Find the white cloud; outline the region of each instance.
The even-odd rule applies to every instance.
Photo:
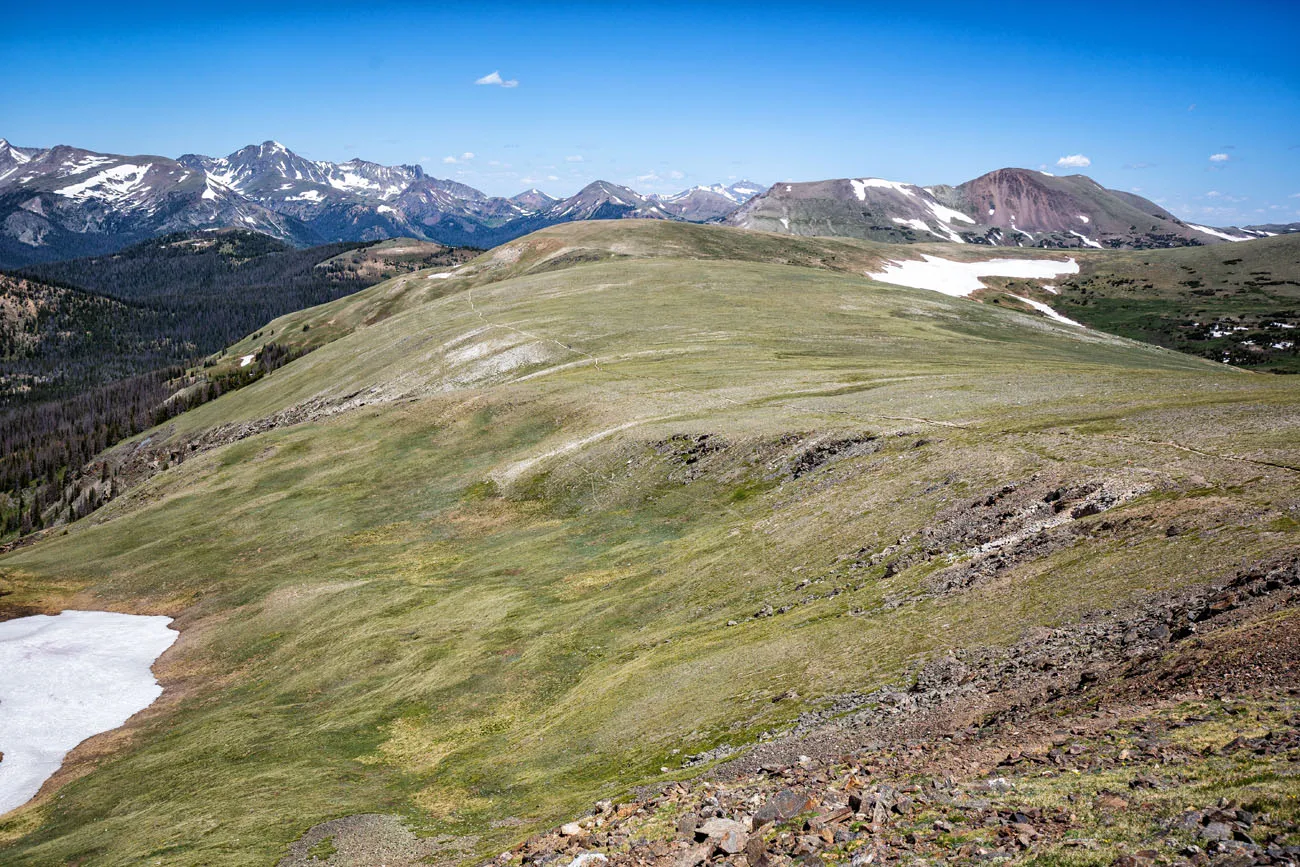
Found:
[[[480,78],[475,81],[475,85],[493,85],[508,88],[513,88],[518,86],[519,82],[515,79],[503,80],[498,70],[493,72]]]
[[[1224,153],[1216,153],[1209,156],[1210,162],[1221,163],[1226,162],[1230,160],[1229,154]]]
[[[676,180],[684,179],[685,175],[682,171],[674,170],[669,173],[669,178]]]
[[[476,155],[472,152],[465,152],[458,157],[448,155],[441,160],[445,164],[455,164],[467,162],[473,160]]]
[[[585,161],[583,155],[571,155],[565,157],[566,162],[573,163],[581,163]]]
[[[662,180],[659,175],[653,172],[647,174],[636,176],[636,181],[643,183],[649,183],[658,182]]]
[[[1294,193],[1289,196],[1289,198],[1300,198],[1300,192],[1296,193]]]
[[[547,178],[548,181],[557,181],[559,180],[558,176],[554,175],[548,175]]]
[[[1079,168],[1089,167],[1092,161],[1086,156],[1082,154],[1066,155],[1057,160],[1056,165],[1060,167]]]

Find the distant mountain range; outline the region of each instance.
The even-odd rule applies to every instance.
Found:
[[[173,232],[223,228],[251,229],[297,246],[409,236],[455,246],[491,247],[551,225],[578,220],[635,218],[713,222],[796,235],[836,235],[896,242],[947,241],[1004,246],[1146,248],[1222,243],[1295,230],[1300,226],[1265,226],[1223,229],[1187,223],[1140,196],[1104,188],[1083,175],[1060,177],[1024,169],[1001,169],[954,187],[918,185],[868,178],[778,184],[769,190],[749,181],[695,187],[670,196],[646,195],[608,181],[596,181],[563,200],[534,189],[509,198],[489,196],[463,183],[428,176],[419,165],[386,166],[358,159],[337,163],[305,159],[274,140],[248,146],[220,159],[191,153],[177,158],[104,154],[64,145],[46,149],[16,147],[0,138],[0,268],[114,252],[133,243]]]
[[[726,218],[726,222],[739,227],[800,235],[835,235],[891,242],[945,241],[1000,246],[1137,249],[1190,246],[1247,240],[1300,229],[1300,225],[1215,228],[1185,222],[1151,201],[1131,193],[1107,189],[1082,174],[1059,177],[1040,171],[1009,168],[994,171],[960,185],[926,187],[875,178],[843,179],[804,183],[783,183],[752,199]]]
[[[342,163],[308,160],[275,141],[247,146],[223,158],[189,154],[177,158],[104,154],[64,145],[47,149],[21,148],[0,139],[0,266],[7,267],[112,252],[139,241],[177,231],[234,227],[255,230],[298,246],[408,236],[452,245],[490,247],[553,224],[576,220],[630,218],[718,221],[765,187],[750,182],[694,188],[670,197],[648,196],[606,181],[596,181],[569,198],[560,200],[534,189],[510,198],[491,197],[465,184],[429,176],[417,165],[386,166],[358,159]]]

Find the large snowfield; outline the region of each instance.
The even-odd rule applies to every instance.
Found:
[[[888,262],[880,272],[868,274],[869,278],[885,283],[935,291],[957,297],[964,297],[985,287],[980,277],[997,276],[1033,279],[1049,279],[1060,275],[1078,273],[1079,267],[1075,260],[998,259],[970,262],[961,262],[923,254],[923,261],[911,260]]]
[[[0,776],[0,815],[22,805],[36,794],[44,782],[58,770],[67,752],[89,737],[116,728],[157,699],[163,691],[150,670],[153,663],[178,637],[169,617],[133,615],[98,611],[65,611],[56,616],[38,615],[0,622]]]

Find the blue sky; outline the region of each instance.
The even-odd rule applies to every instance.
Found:
[[[560,4],[234,3],[217,4],[59,4],[57,16],[35,3],[8,9],[0,44],[0,135],[21,146],[72,144],[107,152],[220,155],[271,138],[310,158],[421,164],[432,173],[507,196],[534,185],[559,196],[600,177],[652,193],[744,177],[763,182],[871,175],[923,183],[956,183],[1006,165],[1087,173],[1108,187],[1140,192],[1188,219],[1221,225],[1300,220],[1300,3],[985,4],[833,3]],[[474,82],[495,72],[514,87]]]

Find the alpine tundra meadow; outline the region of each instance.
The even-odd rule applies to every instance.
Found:
[[[1300,8],[1288,3],[1021,7],[954,4],[235,3],[216,6],[78,4],[7,9],[0,43],[0,778],[0,864],[531,867],[840,867],[1009,864],[1072,867],[1246,867],[1300,863],[1300,37]]]

